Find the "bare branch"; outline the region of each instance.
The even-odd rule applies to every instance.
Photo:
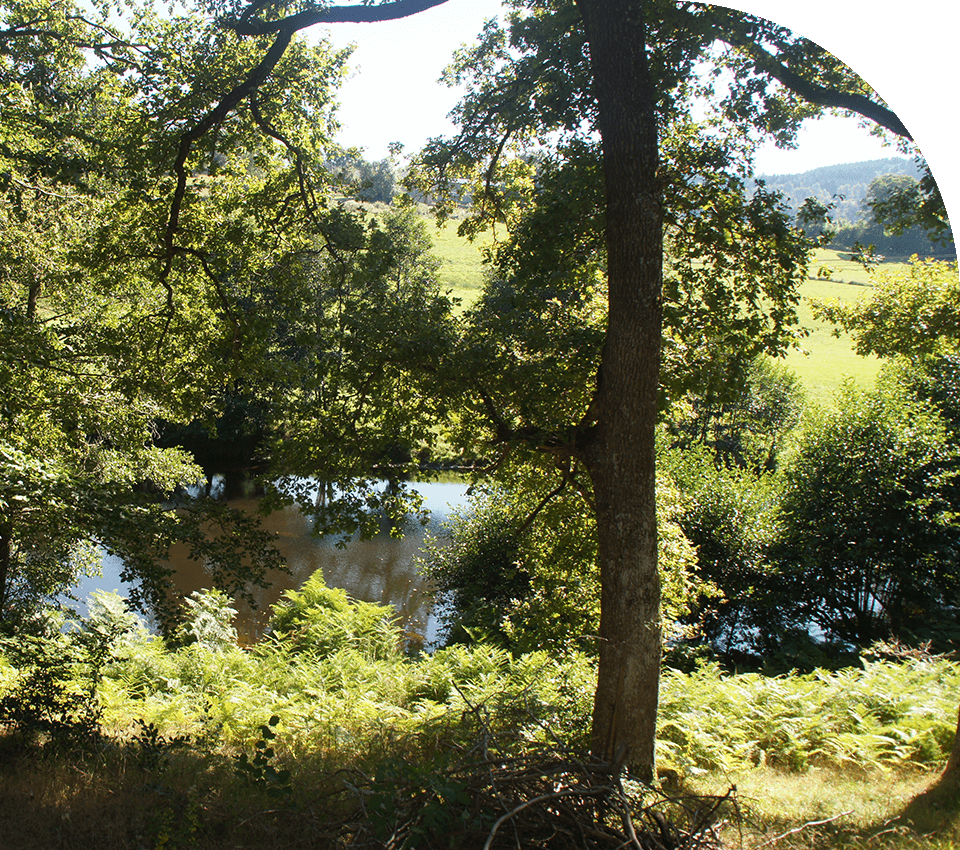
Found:
[[[259,35],[297,31],[318,23],[372,23],[405,18],[443,4],[447,0],[394,0],[377,5],[318,6],[281,19],[269,21],[253,18],[249,9],[239,19],[227,22],[227,26],[241,35]],[[252,10],[258,11],[268,5],[261,0],[250,5]]]
[[[858,114],[899,136],[912,141],[913,137],[894,112],[882,103],[860,94],[842,91],[815,83],[789,68],[751,39],[724,26],[718,26],[717,38],[744,52],[753,62],[758,70],[767,74],[795,93],[814,105],[847,110]]]
[[[781,834],[759,845],[757,849],[770,846],[789,836],[800,832],[809,827],[823,825],[837,820],[853,813],[853,810],[848,810],[831,817],[822,820],[810,821]]]
[[[513,818],[524,810],[543,802],[561,799],[567,797],[583,798],[593,796],[608,796],[611,790],[608,786],[595,786],[597,787],[583,789],[579,788],[573,789],[566,789],[543,795],[527,800],[502,816],[495,822],[482,850],[489,850],[496,835],[502,825],[507,821]]]

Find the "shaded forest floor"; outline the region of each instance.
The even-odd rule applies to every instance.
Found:
[[[466,786],[453,768],[414,776],[415,770],[386,794],[391,775],[398,780],[397,764],[388,757],[365,768],[303,765],[295,782],[282,788],[265,780],[244,782],[226,759],[187,748],[150,751],[135,740],[87,754],[28,756],[11,751],[8,739],[0,773],[0,846],[14,850],[113,850],[194,848],[201,850],[275,850],[294,848],[483,848],[491,837],[490,847],[613,847],[599,836],[597,811],[570,799],[547,766],[527,773],[538,777],[540,804],[511,797],[513,815],[498,826],[491,813],[478,813],[479,793]],[[657,793],[630,789],[644,798],[634,812],[639,846],[656,850],[679,847],[808,850],[819,848],[911,848],[930,850],[960,846],[957,791],[929,790],[936,772],[810,770],[800,775],[760,768],[733,777],[711,774]],[[694,821],[703,826],[690,844],[671,837],[671,824]],[[576,805],[583,819],[581,835],[572,839],[571,812]],[[642,808],[653,800],[662,815],[644,820]],[[503,805],[507,790],[501,773],[497,790]],[[621,830],[623,821],[613,812],[611,833]],[[520,789],[535,794],[536,784]]]

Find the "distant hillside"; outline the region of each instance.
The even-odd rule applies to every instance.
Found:
[[[832,214],[836,223],[856,223],[865,217],[861,207],[871,181],[878,176],[889,174],[906,174],[919,179],[919,172],[913,160],[900,157],[889,158],[821,167],[797,174],[769,175],[758,175],[757,180],[763,181],[768,189],[780,190],[795,213],[806,198],[813,197],[825,203],[833,202],[837,205]]]

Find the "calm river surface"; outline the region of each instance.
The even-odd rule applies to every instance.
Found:
[[[391,604],[395,607],[406,630],[430,643],[436,638],[436,622],[432,612],[433,600],[428,587],[417,571],[416,558],[423,548],[426,535],[437,536],[451,509],[465,504],[467,483],[420,482],[410,485],[422,495],[424,508],[430,511],[430,521],[424,528],[414,519],[409,520],[405,536],[398,539],[384,533],[370,540],[349,542],[342,550],[335,546],[335,538],[318,538],[311,533],[311,523],[293,506],[267,516],[263,526],[277,534],[276,545],[286,560],[292,574],[276,573],[270,575],[271,587],[256,590],[257,609],[252,611],[245,603],[239,603],[238,629],[243,640],[251,641],[261,634],[268,618],[270,606],[277,602],[284,590],[298,587],[320,568],[328,585],[346,590],[349,595],[361,600]],[[176,570],[176,584],[184,595],[210,586],[208,574],[202,565],[186,558],[186,546],[178,552],[175,546],[172,560]],[[85,579],[76,592],[82,601],[94,590],[101,589],[125,594],[125,587],[119,578],[121,565],[117,558],[105,557],[102,565],[103,577]],[[232,506],[255,511],[258,501],[253,498],[229,499]]]

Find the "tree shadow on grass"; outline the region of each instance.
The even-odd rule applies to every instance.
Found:
[[[904,808],[902,812],[885,826],[889,827],[906,827],[911,831],[920,835],[960,839],[960,782],[957,778],[941,775],[932,785],[914,797]]]

